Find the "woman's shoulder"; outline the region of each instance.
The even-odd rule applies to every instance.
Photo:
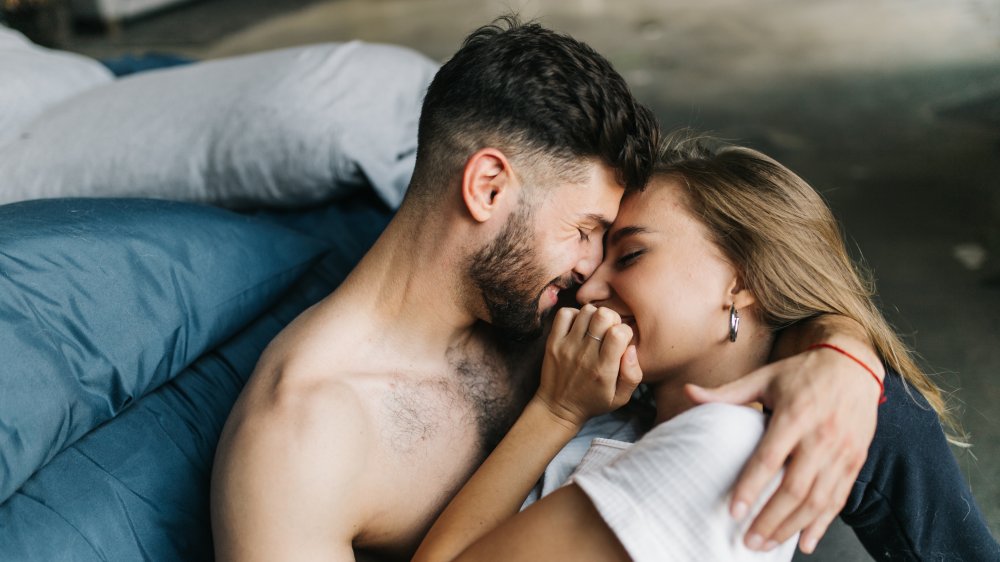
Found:
[[[710,403],[696,406],[654,427],[643,439],[659,440],[664,438],[694,440],[712,439],[716,442],[749,441],[755,444],[763,433],[766,419],[764,413],[754,407],[721,403]]]
[[[941,429],[941,422],[936,412],[919,390],[906,382],[902,376],[888,364],[884,363],[886,375],[883,383],[885,400],[879,407],[878,418],[878,437],[888,437],[905,436],[906,431],[912,431],[917,428],[932,429]]]

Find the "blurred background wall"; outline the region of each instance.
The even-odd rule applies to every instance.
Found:
[[[801,174],[826,196],[842,221],[854,252],[875,274],[884,311],[922,356],[940,384],[953,393],[952,401],[972,439],[973,449],[956,453],[995,535],[1000,531],[1000,0],[759,0],[565,0],[561,1],[369,0],[200,0],[164,8],[154,1],[124,2],[20,0],[20,9],[35,8],[21,23],[34,26],[40,40],[99,58],[155,51],[204,59],[308,43],[357,39],[406,45],[444,61],[470,30],[511,9],[584,40],[608,57],[629,81],[640,99],[652,107],[666,128],[690,126],[766,151]],[[821,544],[816,560],[867,560],[848,530],[838,526]]]

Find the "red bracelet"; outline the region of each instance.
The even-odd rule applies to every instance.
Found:
[[[863,368],[872,376],[879,386],[880,394],[879,404],[884,404],[887,400],[884,389],[884,383],[870,367],[858,358],[837,346],[827,343],[818,343],[808,347],[806,351],[821,348],[825,348],[833,350],[851,359],[857,363]]]

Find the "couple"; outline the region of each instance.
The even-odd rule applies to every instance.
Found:
[[[212,515],[216,554],[220,560],[352,560],[359,552],[390,560],[417,557],[423,559],[642,559],[646,550],[711,541],[697,526],[736,527],[744,544],[709,545],[744,554],[764,550],[787,558],[801,529],[801,547],[809,552],[849,498],[854,500],[876,424],[881,387],[901,389],[879,358],[935,407],[926,438],[945,447],[930,450],[950,463],[938,489],[909,491],[963,504],[961,481],[934,412],[943,412],[939,391],[917,370],[870,303],[846,256],[830,214],[809,187],[774,162],[751,151],[732,149],[689,157],[660,153],[657,124],[606,60],[581,43],[539,27],[510,21],[475,31],[432,81],[422,108],[416,169],[405,201],[379,240],[340,287],[291,323],[266,349],[224,428],[213,468]],[[632,448],[603,439],[574,481],[516,516],[517,508],[546,465],[586,419],[625,403],[641,379],[654,390],[659,425]],[[699,486],[703,497],[733,497],[723,506],[696,506],[707,514],[694,525],[669,513],[678,497]],[[545,351],[541,334],[561,292],[580,286],[579,298],[597,305],[556,313]],[[762,403],[774,413],[765,432],[761,415],[741,406],[690,407],[711,400]],[[892,513],[856,525],[890,541],[886,525],[897,522]],[[644,520],[649,532],[637,532],[629,514]],[[681,386],[729,383],[716,391]],[[616,502],[629,502],[630,511],[614,513]],[[675,435],[697,436],[685,445]],[[875,465],[875,475],[896,474]]]

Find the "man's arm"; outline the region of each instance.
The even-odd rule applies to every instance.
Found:
[[[213,536],[216,560],[328,560],[353,561],[352,540],[360,533],[362,499],[357,496],[363,489],[365,448],[363,417],[350,390],[333,386],[304,395],[281,396],[242,400],[226,424],[214,462],[211,495]]]
[[[781,484],[750,527],[744,540],[753,549],[769,549],[801,530],[800,547],[805,553],[811,553],[833,519],[841,510],[864,462],[875,431],[880,387],[869,372],[851,358],[829,348],[808,349],[815,344],[829,343],[852,355],[873,370],[880,380],[884,378],[884,370],[863,329],[853,320],[838,315],[825,315],[784,330],[775,345],[772,363],[731,383],[711,390],[689,385],[688,393],[696,403],[715,402],[743,403],[759,401],[773,412],[767,431],[734,487],[731,512],[740,519],[761,493],[766,483],[785,466],[786,472]]]

